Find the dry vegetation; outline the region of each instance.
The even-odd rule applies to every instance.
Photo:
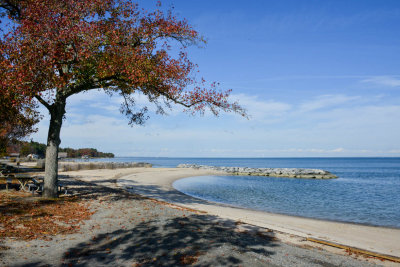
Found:
[[[29,193],[18,191],[0,191],[0,210],[1,214],[0,221],[0,239],[7,238],[5,237],[24,240],[41,239],[49,240],[53,236],[60,234],[70,234],[78,231],[80,227],[79,224],[84,220],[89,219],[93,212],[80,200],[74,197],[63,197],[59,199],[45,199],[33,197]]]

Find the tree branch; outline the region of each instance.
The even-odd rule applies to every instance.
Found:
[[[149,87],[148,88],[150,89],[165,97],[169,100],[175,102],[173,103],[178,104],[183,106],[187,108],[193,107],[193,106],[202,102],[201,100],[194,102],[191,104],[187,104],[174,98],[170,96],[166,93],[160,90],[153,86]]]
[[[51,111],[51,105],[44,100],[40,95],[35,95],[35,98],[44,106],[50,111]]]
[[[100,83],[109,81],[115,79],[117,79],[117,75],[114,75],[106,77],[99,79],[93,79],[82,84],[68,88],[68,90],[65,90],[63,94],[61,95],[65,98],[67,98],[70,96],[78,93],[84,91],[96,89],[101,87]],[[109,84],[106,84],[107,86],[108,87],[113,85],[111,81]]]

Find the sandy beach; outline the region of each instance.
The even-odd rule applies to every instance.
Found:
[[[383,254],[400,257],[400,229],[396,229],[381,227],[368,226],[356,224],[344,223],[305,218],[264,212],[233,207],[226,205],[206,201],[191,197],[180,192],[173,188],[172,183],[179,179],[187,177],[209,175],[224,175],[224,173],[215,171],[192,169],[170,168],[136,168],[133,172],[126,175],[123,173],[118,173],[117,185],[123,188],[127,188],[132,192],[152,198],[175,204],[184,207],[201,211],[227,219],[238,221],[257,226],[270,229],[292,235],[308,238],[315,238],[324,240]],[[85,178],[84,171],[74,173],[70,172],[71,176],[80,174],[84,180],[91,181],[99,179],[89,175]],[[285,235],[281,237],[290,239]]]
[[[171,186],[175,180],[186,177],[218,174],[222,173],[191,169],[160,168],[158,169],[146,169],[134,174],[127,175],[118,180],[119,185],[125,187],[131,187],[131,191],[147,196],[186,207],[202,211],[228,219],[237,220],[254,225],[304,237],[310,237],[329,241],[375,252],[400,257],[400,229],[396,229],[335,222],[275,214],[264,212],[231,207],[224,205],[201,200],[188,196],[177,191]]]
[[[70,171],[60,173],[61,181],[94,212],[93,216],[82,224],[79,232],[69,235],[59,235],[43,240],[37,239],[29,241],[7,239],[1,240],[1,247],[8,248],[0,251],[0,265],[7,266],[174,266],[184,265],[205,266],[373,266],[377,265],[400,266],[397,263],[379,260],[354,254],[350,256],[345,250],[321,245],[305,240],[305,237],[314,237],[391,255],[397,256],[399,251],[399,230],[322,221],[247,210],[207,202],[187,196],[175,190],[172,186],[173,181],[184,177],[219,174],[203,170],[169,168],[126,168],[128,169]],[[130,188],[129,193],[123,188]]]

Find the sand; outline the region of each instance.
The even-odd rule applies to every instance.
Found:
[[[145,168],[143,169],[137,169],[134,173],[120,177],[118,180],[118,185],[129,188],[133,192],[153,198],[176,204],[182,206],[206,212],[209,214],[216,215],[222,218],[230,219],[303,237],[308,237],[320,239],[379,253],[400,257],[400,229],[396,229],[361,225],[320,220],[275,214],[264,212],[237,208],[201,200],[186,195],[179,192],[172,187],[172,184],[175,180],[186,177],[219,174],[221,173],[204,170],[169,168]]]
[[[166,266],[182,265],[184,260],[187,265],[202,266],[374,266],[379,263],[388,266],[400,266],[396,263],[361,257],[357,255],[348,256],[344,250],[323,246],[307,241],[303,238],[310,236],[393,255],[398,255],[399,230],[322,221],[241,209],[204,201],[187,196],[174,189],[171,185],[176,179],[192,176],[219,174],[214,172],[202,170],[167,168],[130,168],[132,169],[96,170],[86,170],[60,173],[61,182],[67,185],[72,193],[83,200],[96,211],[92,218],[83,224],[79,233],[63,236],[54,236],[51,241],[37,240],[28,241],[8,240],[0,240],[0,245],[9,248],[0,252],[0,265],[11,266]],[[125,192],[124,187],[131,187],[132,194]],[[158,199],[168,202],[161,202],[152,199]]]
[[[127,188],[132,192],[171,203],[189,208],[206,212],[224,218],[239,221],[258,226],[302,237],[307,237],[321,239],[374,252],[400,257],[400,229],[396,229],[320,220],[277,214],[232,207],[198,199],[188,196],[176,190],[172,187],[172,183],[177,180],[185,177],[224,174],[219,172],[204,170],[173,168],[138,168],[136,169],[121,169],[115,177],[119,186]],[[69,172],[69,175],[78,175],[87,181],[97,181],[109,176],[113,170],[102,170],[100,171],[91,171]]]
[[[305,240],[299,246],[282,241],[279,234],[268,229],[231,220],[162,202],[125,191],[116,185],[119,178],[123,182],[125,176],[149,177],[158,176],[161,170],[147,169],[117,169],[115,170],[98,170],[61,173],[60,179],[81,202],[95,212],[91,217],[80,225],[80,230],[75,234],[48,236],[46,240],[38,239],[27,241],[10,238],[0,239],[0,266],[162,266],[275,266],[299,266],[303,267],[322,266],[376,266],[380,261],[355,255],[349,256],[345,253],[339,254],[309,246]],[[189,174],[166,169],[165,175],[170,176]],[[385,266],[397,266],[385,261]],[[181,195],[172,190],[169,194]],[[158,190],[155,185],[152,189],[154,193]],[[137,187],[143,186],[137,183]]]

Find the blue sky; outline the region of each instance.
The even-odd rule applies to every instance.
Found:
[[[187,19],[208,41],[205,47],[190,47],[189,52],[190,59],[199,65],[200,74],[208,81],[219,81],[222,89],[233,89],[232,99],[237,99],[248,111],[251,118],[247,120],[235,114],[222,114],[218,119],[209,114],[202,117],[181,113],[182,109],[176,106],[167,117],[153,114],[144,126],[129,127],[126,119],[119,112],[120,99],[96,91],[72,97],[67,106],[67,112],[61,135],[61,147],[92,147],[121,156],[278,157],[400,156],[400,1],[378,0],[373,1],[305,0],[247,1],[173,0],[163,2],[163,7],[173,6],[178,17]],[[36,141],[46,142],[48,116],[39,125],[39,131],[31,137]],[[139,1],[144,8],[153,9],[153,1]],[[138,96],[140,103],[146,104],[146,100]]]

